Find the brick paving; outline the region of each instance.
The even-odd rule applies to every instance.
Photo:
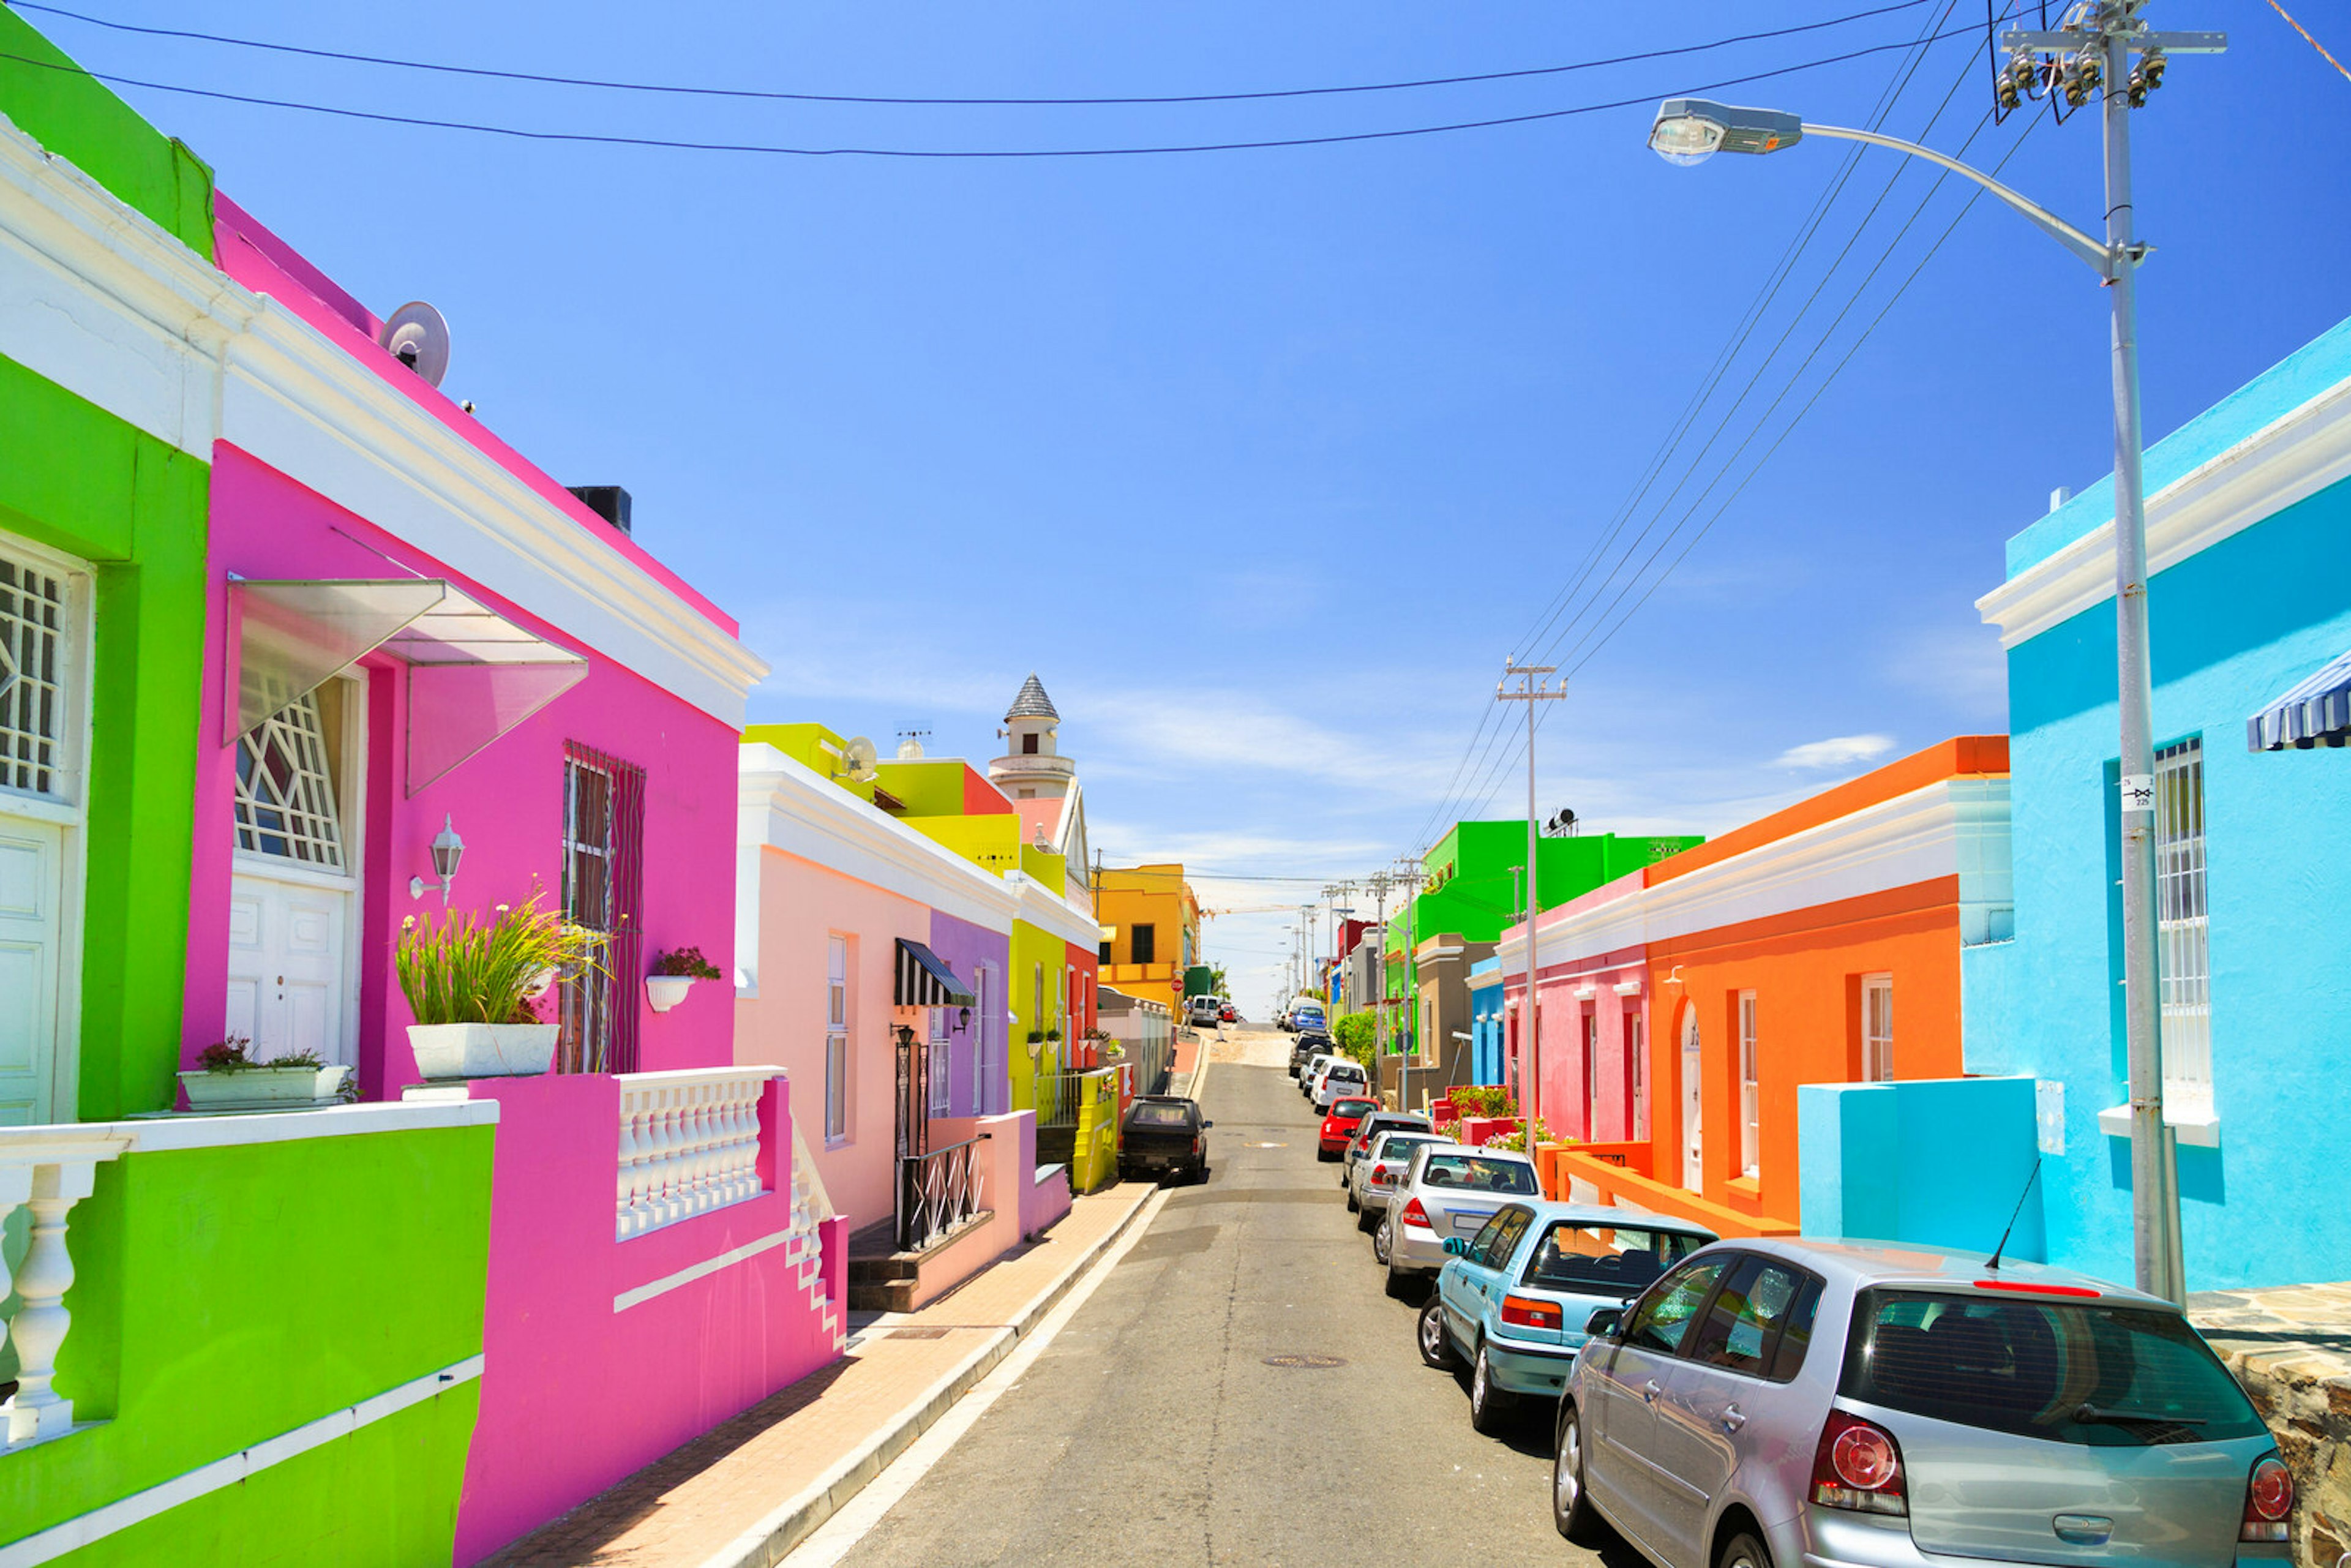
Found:
[[[1006,1256],[952,1292],[916,1312],[882,1316],[857,1336],[845,1356],[642,1469],[616,1486],[486,1561],[486,1568],[707,1568],[773,1562],[838,1507],[1002,1356],[1130,1220],[1154,1190],[1148,1184],[1123,1184],[1075,1200],[1071,1211],[1044,1237]]]

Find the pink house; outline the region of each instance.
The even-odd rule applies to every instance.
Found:
[[[1644,885],[1638,871],[1596,888],[1541,915],[1541,943],[1538,943],[1541,1051],[1527,1051],[1527,939],[1523,922],[1506,930],[1496,946],[1504,977],[1504,1082],[1521,1085],[1520,1097],[1553,1136],[1589,1144],[1646,1140],[1648,1136],[1648,951],[1638,924],[1614,920],[1614,914],[1635,914],[1638,904],[1624,902]]]
[[[457,1520],[455,1561],[474,1562],[839,1354],[844,1238],[795,1147],[792,1097],[779,1060],[737,1059],[735,1007],[725,980],[697,982],[676,1005],[656,1008],[644,980],[660,953],[692,946],[723,962],[733,950],[736,752],[747,691],[766,671],[726,615],[635,542],[620,492],[596,491],[609,517],[554,482],[382,346],[383,322],[225,197],[217,205],[219,265],[250,294],[252,324],[222,371],[223,431],[213,453],[205,678],[196,762],[183,1062],[223,1037],[248,1037],[258,1057],[301,1050],[351,1067],[360,1097],[494,1100],[498,1103],[479,1411]],[[550,991],[543,1017],[562,1026],[555,1073],[422,1084],[392,956],[403,920],[450,907],[485,914],[536,897],[611,936],[608,967]]]

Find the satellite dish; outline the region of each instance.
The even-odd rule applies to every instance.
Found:
[[[428,384],[438,388],[446,371],[450,350],[450,330],[445,320],[435,307],[422,301],[413,301],[401,307],[384,324],[380,336],[380,344]]]
[[[874,742],[871,738],[860,736],[852,737],[846,743],[842,752],[842,759],[850,778],[862,781],[874,777],[878,754]]]

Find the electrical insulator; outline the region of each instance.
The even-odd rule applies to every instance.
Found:
[[[2004,75],[1996,82],[1995,96],[1998,106],[2002,111],[2014,110],[2021,104],[2021,95],[2012,78]]]
[[[2144,78],[2146,89],[2150,92],[2161,87],[2166,66],[2166,58],[2160,50],[2149,49],[2138,68]]]
[[[2127,79],[2126,92],[2126,100],[2132,108],[2143,108],[2147,100],[2149,84],[2143,69],[2134,68]]]

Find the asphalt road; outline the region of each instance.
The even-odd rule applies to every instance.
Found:
[[[1372,1568],[1413,1562],[1596,1563],[1635,1568],[1635,1555],[1614,1543],[1597,1555],[1562,1542],[1550,1523],[1548,1413],[1525,1416],[1507,1443],[1471,1431],[1463,1383],[1423,1365],[1413,1344],[1414,1307],[1391,1299],[1336,1186],[1335,1166],[1316,1159],[1316,1122],[1280,1066],[1264,1066],[1288,1037],[1251,1029],[1219,1048],[1205,1088],[1213,1170],[1207,1184],[1173,1191],[1155,1222],[1024,1375],[841,1561],[852,1568],[946,1568],[950,1565],[1251,1564]],[[1338,1357],[1344,1364],[1319,1370],[1275,1367],[1269,1356]]]

